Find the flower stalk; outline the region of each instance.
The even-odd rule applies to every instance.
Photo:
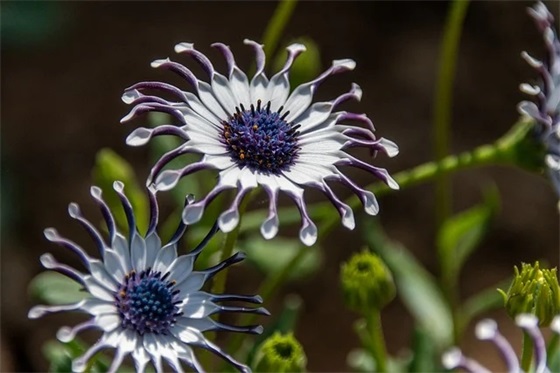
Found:
[[[376,364],[376,372],[387,372],[387,353],[383,334],[380,311],[375,310],[369,313],[366,317],[367,329],[370,336],[370,342],[371,353],[375,360]]]

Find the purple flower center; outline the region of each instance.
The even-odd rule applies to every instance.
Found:
[[[177,299],[178,290],[173,290],[174,281],[166,281],[167,274],[161,277],[161,272],[154,272],[149,269],[138,274],[134,271],[125,276],[124,282],[119,289],[115,296],[116,300],[116,305],[121,318],[121,327],[128,328],[136,331],[141,335],[146,333],[165,334],[170,326],[174,325],[177,318],[182,314],[177,305],[181,301]]]
[[[298,146],[297,141],[299,125],[294,125],[284,121],[289,112],[282,114],[282,107],[276,112],[270,112],[270,101],[265,107],[261,107],[261,101],[258,99],[256,109],[253,104],[248,111],[241,105],[227,122],[223,121],[223,139],[231,157],[240,167],[246,166],[255,171],[277,174],[289,168],[297,157]]]

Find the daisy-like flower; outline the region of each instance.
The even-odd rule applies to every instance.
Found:
[[[539,85],[521,84],[520,88],[523,92],[536,98],[536,103],[528,101],[521,102],[518,107],[520,113],[532,117],[536,122],[536,135],[545,148],[547,154],[545,160],[552,181],[559,196],[560,194],[560,42],[554,27],[554,18],[542,2],[538,2],[534,7],[528,9],[529,15],[534,19],[539,30],[542,33],[546,48],[546,56],[544,61],[537,60],[524,51],[521,56],[539,73],[540,79]]]
[[[191,347],[202,347],[225,359],[239,370],[247,372],[250,368],[238,362],[204,337],[203,332],[213,330],[254,333],[262,333],[262,326],[241,327],[226,325],[214,320],[209,316],[222,312],[237,312],[269,314],[264,308],[250,308],[220,305],[224,301],[240,301],[258,304],[263,300],[258,296],[249,296],[222,294],[210,294],[201,290],[205,282],[221,270],[244,259],[244,254],[238,253],[217,265],[202,271],[193,270],[194,262],[206,244],[218,230],[216,224],[199,245],[186,255],[177,255],[177,246],[187,227],[181,221],[171,240],[163,246],[156,230],[158,219],[158,209],[154,191],[150,191],[150,222],[145,238],[139,234],[131,204],[123,192],[123,184],[115,181],[114,188],[122,203],[128,221],[129,231],[127,237],[117,231],[114,217],[103,199],[99,188],[91,187],[91,194],[100,208],[108,229],[108,242],[90,222],[83,217],[77,204],[69,204],[69,214],[81,224],[92,237],[99,251],[101,259],[92,258],[77,244],[59,235],[54,228],[45,229],[45,238],[72,251],[80,260],[87,271],[83,273],[67,265],[57,262],[51,254],[42,254],[41,261],[44,267],[62,273],[83,286],[88,295],[84,299],[74,304],[50,306],[36,306],[29,311],[29,317],[35,319],[49,313],[65,311],[78,311],[90,314],[92,318],[73,327],[62,327],[57,334],[58,339],[64,342],[71,341],[81,331],[92,328],[100,329],[103,333],[99,340],[72,364],[73,371],[85,371],[89,359],[102,349],[116,349],[109,371],[114,372],[121,364],[125,356],[131,355],[138,372],[143,372],[151,360],[157,372],[163,371],[162,357],[176,372],[183,372],[181,361],[198,372],[203,370]],[[193,202],[188,196],[187,203]]]
[[[236,64],[229,47],[221,43],[212,44],[225,58],[228,69],[227,77],[217,72],[208,58],[189,43],[181,43],[175,46],[175,52],[189,55],[199,64],[208,76],[209,82],[201,81],[185,66],[167,59],[155,60],[151,66],[173,71],[188,82],[193,92],[185,91],[170,84],[159,82],[140,82],[127,89],[123,96],[123,102],[134,105],[130,113],[123,118],[122,123],[146,112],[155,111],[171,114],[181,125],[162,125],[155,128],[138,128],[127,137],[127,144],[134,146],[144,145],[152,136],[173,135],[182,139],[185,143],[162,156],[152,169],[148,183],[154,183],[157,190],[172,189],[182,177],[206,169],[218,169],[219,180],[213,189],[202,199],[186,207],[183,213],[183,220],[189,225],[200,220],[207,205],[224,190],[237,187],[237,193],[231,205],[219,216],[218,223],[221,230],[229,233],[239,222],[239,204],[248,191],[259,186],[265,189],[270,199],[269,213],[261,227],[261,233],[268,240],[278,233],[277,198],[279,191],[285,192],[295,203],[301,214],[302,224],[299,235],[302,242],[311,246],[317,239],[317,229],[308,214],[304,197],[304,185],[316,188],[325,193],[341,215],[343,225],[350,229],[354,229],[355,223],[352,209],[337,197],[327,182],[332,180],[341,182],[359,196],[368,214],[375,215],[380,208],[373,193],[360,187],[339,170],[337,166],[354,166],[369,172],[395,189],[399,187],[386,171],[356,158],[345,151],[352,147],[366,147],[374,156],[379,150],[392,157],[399,152],[395,143],[383,138],[375,138],[372,121],[366,115],[335,110],[348,99],[360,99],[363,91],[354,83],[351,90],[330,101],[313,103],[313,97],[319,85],[331,75],[354,69],[355,61],[348,59],[333,61],[332,66],[314,80],[300,85],[291,92],[288,76],[295,58],[306,49],[302,44],[293,44],[287,47],[287,59],[283,68],[269,79],[264,73],[265,57],[263,46],[253,41],[244,40],[256,53],[256,72],[251,81]],[[162,170],[170,161],[186,153],[203,154],[201,160],[177,170]],[[173,97],[179,101],[171,101],[145,92],[154,91]],[[348,121],[362,123],[361,127],[342,124]]]
[[[475,332],[478,339],[492,342],[496,347],[502,356],[508,373],[518,373],[522,371],[519,360],[512,346],[499,331],[496,322],[490,319],[486,319],[479,322],[476,327]],[[538,326],[539,322],[538,318],[531,314],[520,314],[515,319],[516,324],[525,331],[532,341],[533,346],[534,368],[534,373],[540,373],[551,372],[547,367],[547,352],[545,340]],[[459,348],[455,347],[445,353],[442,357],[442,363],[446,369],[461,369],[468,372],[479,373],[486,373],[490,371],[478,362],[463,355]],[[554,333],[560,335],[560,314],[553,319],[550,327]]]

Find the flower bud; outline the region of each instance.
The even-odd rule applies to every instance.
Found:
[[[368,251],[363,252],[353,255],[348,262],[342,264],[340,275],[343,293],[347,306],[353,310],[362,313],[368,313],[373,310],[379,311],[395,297],[396,291],[392,276],[389,270],[378,256]]]
[[[307,358],[300,343],[296,339],[292,333],[282,334],[277,332],[263,342],[256,354],[254,370],[258,372],[276,372],[280,373],[287,372],[302,372],[306,370]]]
[[[529,313],[537,316],[540,326],[548,326],[556,315],[560,313],[560,289],[557,276],[557,269],[540,269],[538,261],[533,265],[522,263],[520,272],[517,267],[514,267],[515,275],[511,285],[507,293],[498,289],[504,298],[505,307],[510,317],[514,318],[518,315],[524,313]]]

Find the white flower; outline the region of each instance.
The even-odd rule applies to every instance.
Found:
[[[518,106],[519,113],[533,118],[536,122],[535,132],[546,151],[545,161],[551,179],[558,195],[560,196],[560,42],[554,27],[554,18],[545,5],[540,1],[535,5],[528,9],[529,15],[535,20],[537,27],[543,36],[547,52],[545,61],[539,61],[523,51],[522,56],[538,73],[540,80],[538,86],[525,83],[520,85],[521,91],[536,98],[536,103],[529,101],[523,101]]]
[[[68,311],[80,311],[90,314],[92,318],[71,328],[63,326],[56,335],[63,343],[74,339],[78,332],[91,328],[101,329],[103,333],[99,340],[81,357],[73,361],[72,370],[80,372],[86,369],[88,360],[102,349],[116,349],[115,355],[109,371],[116,371],[126,355],[131,354],[138,372],[143,372],[151,360],[157,372],[163,372],[162,357],[176,372],[182,372],[181,361],[198,372],[203,370],[194,354],[192,346],[204,348],[222,357],[241,371],[249,371],[248,367],[238,362],[204,337],[203,332],[210,330],[224,330],[237,332],[262,333],[262,326],[234,327],[213,320],[210,316],[220,312],[245,312],[268,314],[264,308],[248,308],[220,305],[224,301],[244,301],[254,303],[262,303],[261,297],[220,294],[210,294],[201,290],[205,282],[222,269],[242,260],[245,255],[238,253],[213,267],[203,271],[193,271],[193,264],[206,244],[218,230],[216,224],[200,244],[188,254],[177,256],[177,243],[185,231],[186,225],[181,222],[171,240],[163,246],[155,230],[158,220],[158,209],[154,191],[150,191],[150,225],[144,238],[138,232],[131,204],[123,192],[123,184],[115,181],[114,188],[121,201],[128,220],[129,232],[127,239],[118,232],[113,215],[101,196],[101,190],[96,187],[91,187],[91,194],[100,208],[108,228],[109,238],[108,243],[93,225],[83,217],[77,204],[69,204],[69,214],[85,228],[94,240],[99,250],[101,259],[90,258],[79,245],[58,235],[54,228],[44,230],[47,239],[68,249],[78,256],[87,271],[83,273],[69,266],[57,262],[51,254],[45,254],[40,258],[44,267],[61,273],[81,284],[87,292],[86,298],[74,304],[51,306],[35,306],[29,312],[29,317],[34,319],[53,312]]]
[[[296,87],[291,93],[288,77],[293,61],[306,48],[300,44],[292,44],[287,49],[287,59],[283,68],[269,79],[264,73],[265,57],[262,45],[246,39],[244,43],[252,47],[256,55],[256,72],[251,81],[236,64],[229,47],[220,43],[212,44],[224,55],[228,68],[227,77],[216,72],[209,59],[187,42],[175,46],[175,52],[187,54],[197,62],[207,74],[209,82],[200,80],[185,66],[167,59],[155,60],[152,67],[170,69],[188,82],[194,92],[185,91],[170,84],[158,82],[140,82],[127,89],[123,96],[123,101],[134,106],[122,123],[150,110],[169,114],[178,120],[180,125],[162,125],[155,128],[138,128],[128,136],[127,143],[134,146],[143,145],[153,136],[172,135],[182,139],[185,143],[164,155],[153,167],[148,183],[154,183],[157,190],[172,189],[182,177],[204,169],[215,169],[219,171],[219,180],[213,190],[202,199],[186,207],[183,214],[184,221],[190,225],[200,220],[207,205],[222,191],[237,187],[237,194],[232,203],[220,216],[218,221],[221,231],[230,232],[239,222],[238,205],[250,189],[262,186],[270,196],[269,215],[261,225],[261,233],[268,240],[278,233],[277,199],[279,190],[286,193],[296,204],[302,216],[301,241],[311,246],[317,239],[317,228],[308,215],[304,195],[304,185],[316,188],[325,193],[341,215],[343,225],[350,229],[354,229],[355,223],[352,209],[337,197],[327,182],[337,180],[359,196],[368,214],[375,215],[379,210],[375,195],[357,185],[336,167],[341,166],[353,166],[369,172],[396,190],[398,186],[385,169],[373,166],[350,155],[345,150],[352,147],[365,147],[374,155],[380,150],[392,157],[398,153],[398,147],[389,140],[374,137],[372,122],[366,115],[334,110],[341,104],[350,99],[360,100],[363,91],[354,83],[350,91],[330,101],[313,103],[313,97],[319,85],[331,75],[354,69],[355,61],[348,59],[333,61],[332,66],[314,80]],[[197,153],[203,155],[201,160],[178,170],[162,170],[170,161],[186,153]],[[145,91],[158,91],[179,100],[173,102],[158,96],[149,95]],[[362,127],[341,124],[348,121],[360,123]]]

